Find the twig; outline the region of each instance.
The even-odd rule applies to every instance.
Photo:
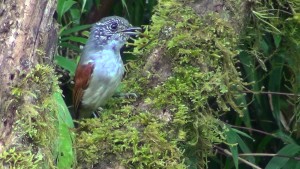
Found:
[[[287,93],[281,92],[274,92],[270,91],[266,92],[262,91],[255,91],[257,92],[249,90],[247,91],[240,91],[244,93],[260,94],[272,94],[277,95],[292,96],[296,96],[300,97],[300,94]]]
[[[238,157],[238,159],[239,161],[244,163],[252,167],[252,168],[259,169],[263,169],[258,166],[240,157]],[[214,146],[216,148],[227,155],[233,157],[232,153],[226,149],[220,148],[222,147]]]
[[[244,129],[247,130],[252,131],[263,134],[278,138],[280,139],[281,138],[273,134],[263,131],[256,129],[246,127],[231,125],[232,124],[227,124],[234,128]]]
[[[300,157],[295,157],[282,155],[278,154],[274,154],[260,153],[245,153],[243,154],[239,154],[239,156],[261,156],[268,157],[266,156],[271,157],[279,157],[293,159],[299,161],[300,161]]]

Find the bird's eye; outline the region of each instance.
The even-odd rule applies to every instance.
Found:
[[[118,24],[115,22],[110,25],[111,30],[116,30],[118,28]]]

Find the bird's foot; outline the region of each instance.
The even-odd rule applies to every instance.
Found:
[[[97,110],[92,113],[92,118],[99,118],[100,116],[100,112],[103,111],[103,108],[99,107]]]
[[[113,96],[117,97],[121,97],[129,99],[131,98],[135,98],[136,99],[138,97],[136,93],[119,93]]]
[[[93,112],[92,114],[92,118],[99,118],[100,116],[98,112]]]

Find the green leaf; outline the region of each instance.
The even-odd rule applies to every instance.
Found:
[[[69,25],[73,24],[71,22],[65,25],[66,26],[61,27],[58,33],[61,37],[61,33],[67,29],[68,29]]]
[[[271,62],[272,66],[272,70],[270,73],[270,75],[268,87],[270,91],[275,92],[280,92],[281,86],[282,77],[283,73],[283,66],[285,61],[283,57],[279,55],[275,55]],[[272,95],[272,101],[273,109],[272,114],[273,112],[273,117],[276,119],[277,123],[278,126],[281,127],[280,122],[281,124],[280,114],[281,109],[281,105],[280,96],[278,95]]]
[[[76,65],[76,61],[71,59],[69,59],[65,57],[57,55],[57,57],[56,55],[54,59],[56,63],[56,64],[69,71],[71,76],[74,76],[75,74]]]
[[[267,135],[263,137],[259,143],[258,141],[258,145],[256,149],[256,150],[253,151],[259,152],[268,148],[270,143],[271,142],[275,139],[273,138],[275,137]]]
[[[298,161],[294,159],[290,159],[283,168],[284,169],[299,169],[300,167],[300,161]]]
[[[81,13],[79,9],[75,8],[71,8],[70,10],[71,20],[73,24],[78,25],[80,24]]]
[[[81,50],[79,46],[69,43],[65,42],[61,42],[63,43],[59,43],[59,46],[63,48],[68,48],[73,50],[79,53],[81,52]]]
[[[269,45],[265,39],[261,39],[259,42],[259,46],[261,50],[262,50],[264,54],[268,54],[269,50],[270,50],[270,46]]]
[[[278,48],[280,44],[282,39],[280,35],[274,34],[273,33],[274,44],[275,42],[275,47]]]
[[[134,11],[133,20],[133,24],[138,25],[144,24],[141,22],[143,22],[144,16],[140,15],[141,12],[142,14],[145,9],[143,1],[135,1],[135,5],[134,9],[128,10],[130,11]]]
[[[86,2],[86,0],[83,0],[82,9],[81,8],[81,13],[83,13],[85,8]]]
[[[127,10],[125,11],[129,14],[127,15],[130,16],[127,6],[126,1],[125,0],[121,0],[123,7]]]
[[[247,75],[246,77],[248,82],[253,82],[258,80],[258,73],[255,69],[255,63],[254,63],[252,55],[244,51],[239,54],[239,58],[242,64],[243,64],[243,68],[245,71]],[[253,90],[255,91],[259,91],[260,89],[258,83],[254,83],[253,86]]]
[[[57,167],[60,169],[73,168],[75,163],[75,154],[73,148],[73,141],[75,137],[75,135],[72,130],[73,127],[74,129],[74,124],[72,118],[68,109],[60,93],[56,92],[53,96],[57,103],[58,109],[58,122],[59,120],[58,126],[59,136],[57,141],[58,145],[57,152]]]
[[[251,128],[252,128],[251,125],[251,120],[249,111],[247,105],[246,95],[242,94],[237,95],[235,98],[234,97],[236,103],[238,103],[236,104],[243,108],[242,111],[243,115],[242,119],[246,127]]]
[[[58,105],[59,113],[59,122],[63,124],[67,124],[65,125],[70,128],[74,128],[74,125],[73,120],[63,98],[61,94],[59,93],[54,93],[54,97]]]
[[[238,149],[237,144],[238,138],[237,140],[238,135],[228,126],[227,126],[229,130],[228,131],[227,133],[226,131],[226,141],[230,144],[232,144],[229,147],[232,154],[232,156],[234,163],[236,169],[238,169]]]
[[[280,169],[286,165],[289,160],[289,158],[281,157],[273,157],[269,162],[266,167],[265,169]],[[293,156],[300,152],[300,146],[296,144],[289,144],[285,146],[277,153],[277,154],[290,157],[291,156]]]
[[[232,131],[236,132],[236,133],[248,138],[252,140],[253,141],[255,141],[251,136],[246,133],[233,128],[232,129],[231,127]]]
[[[71,37],[66,37],[61,39],[62,42],[70,40],[71,41],[80,43],[85,44],[86,44],[87,40],[87,38],[78,37],[74,36],[69,36]]]
[[[56,11],[57,11],[59,22],[61,19],[63,8],[65,1],[66,0],[58,0],[57,5]]]
[[[238,144],[241,149],[243,153],[252,153],[250,149],[247,145],[243,140],[242,138],[238,136],[237,139]],[[252,163],[255,164],[255,158],[253,156],[249,156],[244,158],[246,159]]]
[[[291,136],[290,136],[286,134],[281,130],[278,130],[275,134],[274,132],[275,136],[276,136],[280,138],[280,139],[286,143],[291,144],[296,144],[296,143]]]
[[[61,36],[69,35],[69,34],[81,31],[91,27],[90,23],[89,25],[81,25],[73,27],[72,28],[63,30],[60,35]]]
[[[57,5],[57,9],[58,17],[59,22],[61,22],[62,17],[73,5],[77,3],[76,1],[68,0],[59,0]]]

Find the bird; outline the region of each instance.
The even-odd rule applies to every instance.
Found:
[[[125,18],[117,16],[111,16],[100,19],[100,21],[95,23],[91,28],[90,35],[83,49],[80,60],[78,64],[75,72],[73,94],[73,102],[75,118],[76,119],[88,118],[92,116],[93,112],[105,104],[108,99],[113,95],[116,89],[121,82],[125,70],[120,53],[121,48],[122,48],[131,36],[138,35],[141,29],[140,27],[133,27]]]

